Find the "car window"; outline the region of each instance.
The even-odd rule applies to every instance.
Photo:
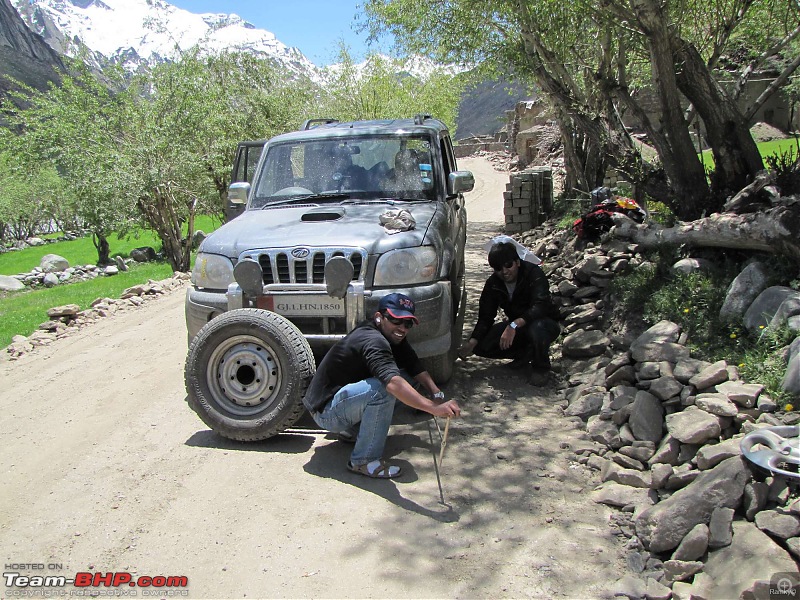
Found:
[[[436,181],[430,141],[419,136],[360,136],[349,138],[329,138],[278,143],[267,147],[265,160],[251,199],[252,206],[256,208],[272,202],[284,201],[286,197],[317,194],[346,193],[351,198],[388,197],[415,200],[429,200],[435,198]]]

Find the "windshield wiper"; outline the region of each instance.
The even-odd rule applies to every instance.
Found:
[[[330,200],[349,199],[351,194],[340,192],[333,192],[331,193],[309,194],[294,196],[281,200],[266,203],[261,209],[264,209],[287,204],[312,200]]]

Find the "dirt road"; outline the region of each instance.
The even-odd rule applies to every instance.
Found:
[[[433,466],[439,438],[435,423],[400,409],[386,450],[407,471],[398,482],[376,481],[351,474],[344,468],[350,448],[306,425],[266,442],[246,444],[227,442],[209,431],[186,405],[182,371],[186,352],[181,291],[119,314],[13,362],[0,361],[0,425],[3,486],[0,495],[0,544],[7,574],[73,577],[77,573],[127,572],[134,577],[186,576],[187,588],[101,587],[100,592],[155,597],[246,598],[600,598],[625,571],[622,550],[608,528],[609,510],[587,499],[594,482],[562,446],[578,441],[580,433],[554,409],[555,389],[535,389],[494,363],[477,359],[461,364],[446,393],[462,402],[465,416],[451,424],[448,448],[441,473]],[[509,178],[482,159],[466,159],[459,166],[474,171],[478,184],[467,200],[471,222],[469,257],[470,301],[474,301],[487,273],[482,245],[502,224],[502,188]],[[36,589],[5,587],[4,595],[19,597]],[[468,314],[465,333],[469,333],[474,310]]]

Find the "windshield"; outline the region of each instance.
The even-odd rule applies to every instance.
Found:
[[[422,137],[402,136],[385,136],[318,139],[283,143],[269,146],[262,169],[258,176],[250,201],[250,208],[259,208],[293,199],[300,200],[305,197],[314,202],[329,200],[381,198],[392,198],[406,200],[431,200],[435,198],[434,188],[436,184],[430,142]]]

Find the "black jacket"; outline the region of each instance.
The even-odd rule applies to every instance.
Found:
[[[543,318],[560,319],[560,312],[551,300],[548,281],[541,267],[521,260],[515,290],[510,300],[505,283],[495,272],[488,278],[481,294],[479,304],[478,319],[471,337],[479,341],[487,334],[493,324],[499,308],[502,308],[508,319],[513,320],[521,317],[528,323]]]
[[[377,328],[372,319],[363,322],[330,349],[321,362],[303,399],[304,404],[310,412],[321,412],[327,404],[343,386],[372,377],[377,378],[384,386],[403,369],[413,378],[425,369],[406,338],[399,345],[392,345]]]

